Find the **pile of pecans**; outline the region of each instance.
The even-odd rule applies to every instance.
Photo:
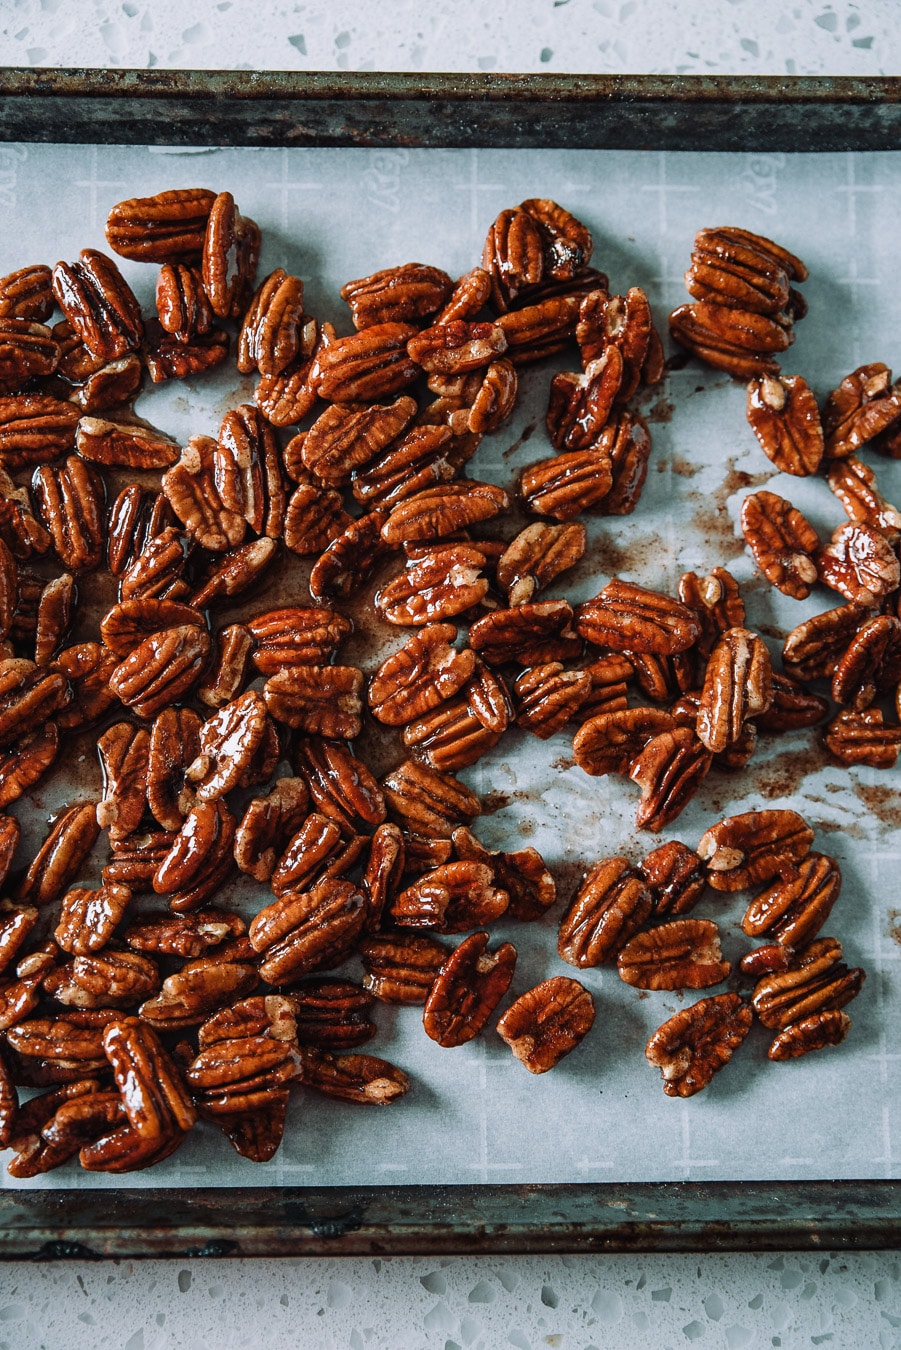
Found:
[[[623,515],[636,508],[647,468],[651,436],[628,401],[663,375],[663,352],[642,290],[611,297],[584,225],[553,201],[534,198],[500,214],[488,234],[481,264],[456,281],[438,268],[410,262],[345,285],[355,332],[345,337],[305,312],[302,281],[278,268],[255,286],[261,234],[228,194],[186,188],[114,205],[106,229],[114,253],[159,266],[155,317],[147,318],[112,258],[89,248],[75,262],[25,267],[0,283],[0,809],[43,782],[83,736],[99,754],[103,793],[61,811],[33,860],[19,860],[17,817],[0,816],[0,873],[12,883],[0,915],[0,1146],[13,1148],[12,1175],[31,1177],[77,1156],[85,1169],[125,1173],[171,1155],[200,1116],[218,1125],[243,1157],[265,1162],[280,1146],[291,1088],[299,1084],[350,1102],[388,1104],[410,1087],[402,1069],[358,1049],[373,1037],[372,1000],[422,1006],[425,1033],[440,1046],[463,1045],[487,1027],[513,981],[517,950],[507,941],[490,950],[488,927],[502,916],[534,922],[556,902],[555,880],[536,849],[488,850],[471,830],[481,801],[456,777],[516,726],[544,739],[575,722],[577,761],[590,772],[628,772],[643,789],[638,823],[657,831],[676,817],[714,760],[732,769],[748,761],[756,728],[810,725],[824,703],[771,668],[728,572],[685,576],[677,601],[616,578],[582,607],[534,597],[578,562],[586,546],[581,511]],[[744,931],[774,940],[748,959],[788,1040],[779,1058],[840,1040],[857,971],[835,994],[837,952],[809,943],[837,894],[837,879],[791,811],[721,822],[692,850],[666,844],[634,870],[621,858],[592,867],[561,925],[559,954],[576,967],[616,960],[626,983],[650,988],[707,988],[726,976],[713,924],[680,918],[644,932],[647,920],[688,911],[706,881],[772,882]],[[524,470],[515,493],[461,475],[483,436],[498,430],[514,406],[521,368],[576,344],[581,369],[553,377],[546,423],[554,454]],[[183,447],[132,412],[143,383],[198,376],[224,362],[234,337],[239,372],[259,375],[253,401],[226,412],[216,437],[196,435]],[[518,995],[495,1029],[531,1073],[545,1073],[582,1040],[594,1020],[593,998],[576,979],[557,975]],[[706,999],[656,1032],[647,1054],[681,1096],[702,1086],[740,1040],[751,1012],[732,994]],[[362,586],[385,571],[374,601],[379,619],[414,632],[371,673],[338,660]],[[266,607],[241,598],[285,575],[286,554],[311,561],[304,602]],[[357,751],[376,725],[400,735],[393,768],[378,775]],[[248,919],[218,902],[241,876],[269,891]],[[79,886],[101,836],[106,850],[99,887]],[[651,701],[670,707],[627,707],[632,678]],[[363,982],[328,973],[359,958]],[[773,872],[746,861],[760,855],[779,861]],[[450,950],[441,936],[468,934]],[[18,1087],[42,1090],[20,1103]]]

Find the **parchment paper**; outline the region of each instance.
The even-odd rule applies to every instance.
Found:
[[[297,1091],[283,1145],[272,1163],[258,1167],[239,1159],[215,1128],[200,1126],[172,1159],[148,1172],[121,1179],[83,1174],[74,1164],[28,1185],[59,1186],[545,1182],[896,1177],[900,1173],[896,1029],[901,1008],[896,921],[901,848],[897,772],[825,766],[814,732],[764,740],[748,771],[712,774],[691,807],[662,835],[692,844],[722,814],[769,806],[795,805],[818,830],[814,847],[839,859],[844,889],[826,928],[868,972],[862,996],[849,1008],[854,1026],[843,1046],[784,1065],[766,1061],[767,1034],[758,1027],[709,1089],[687,1102],[667,1099],[642,1050],[650,1033],[693,995],[637,994],[611,968],[575,972],[556,955],[556,926],[584,868],[600,857],[625,852],[636,862],[660,840],[633,830],[638,790],[627,780],[587,777],[573,763],[569,735],[544,742],[516,731],[462,777],[488,800],[476,832],[491,847],[537,846],[556,873],[561,901],[538,925],[499,924],[493,941],[513,940],[521,953],[508,1001],[550,974],[577,975],[596,997],[597,1021],[587,1040],[549,1075],[532,1077],[489,1028],[469,1046],[441,1051],[423,1033],[418,1009],[375,1008],[381,1036],[364,1048],[401,1064],[414,1081],[408,1096],[388,1109],[360,1108]],[[595,263],[609,273],[612,291],[643,285],[664,335],[668,310],[687,299],[682,279],[697,228],[736,224],[771,236],[803,256],[812,276],[803,289],[811,307],[782,369],[804,375],[821,397],[863,361],[898,362],[898,221],[901,202],[901,155],[709,155],[661,153],[355,150],[162,150],[25,145],[0,147],[0,274],[29,263],[75,257],[82,246],[104,247],[103,222],[114,201],[178,186],[226,187],[264,230],[260,277],[279,264],[305,278],[308,311],[351,331],[338,291],[344,281],[405,261],[429,261],[457,276],[479,260],[485,232],[499,210],[532,196],[552,196],[583,219],[595,235]],[[742,583],[750,620],[779,652],[781,633],[839,599],[821,588],[804,604],[785,599],[762,581],[735,525],[745,491],[767,484],[796,503],[826,537],[845,517],[823,481],[799,481],[774,473],[744,419],[744,387],[692,361],[642,400],[654,440],[648,485],[633,517],[589,520],[590,548],[582,565],[547,593],[588,599],[614,574],[672,592],[682,571],[726,565]],[[550,453],[543,424],[551,366],[524,371],[524,395],[513,422],[483,443],[468,472],[512,486],[522,467]],[[224,411],[253,392],[229,364],[227,373],[151,390],[138,403],[138,412],[175,436],[215,432]],[[48,810],[99,787],[99,772],[87,754],[55,795],[43,789],[15,808],[33,846],[44,836]],[[694,913],[721,921],[726,955],[737,959],[750,945],[737,928],[749,897],[709,894]],[[408,635],[374,626],[352,655],[370,668]],[[123,261],[123,271],[149,309],[157,269]],[[901,500],[901,469],[870,455],[886,497]],[[267,893],[243,887],[240,903],[265,904]]]

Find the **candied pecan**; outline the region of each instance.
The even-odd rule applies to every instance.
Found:
[[[796,599],[806,599],[812,585],[817,579],[818,569],[815,559],[820,550],[820,541],[814,529],[800,511],[783,498],[768,491],[761,491],[745,497],[741,511],[741,528],[755,561],[769,581],[782,592]]]
[[[271,995],[264,998],[249,998],[236,1005],[236,1010],[254,1005],[268,1005],[274,1012],[242,1025],[250,1019],[230,1016],[235,1010],[226,1009],[212,1015],[200,1029],[200,1052],[187,1068],[186,1077],[198,1100],[201,1112],[225,1126],[227,1120],[247,1111],[268,1108],[273,1096],[302,1075],[301,1057],[294,1039],[294,1018],[289,998]],[[204,1035],[226,1017],[233,1024],[222,1023],[210,1043],[204,1044]]]
[[[466,480],[425,489],[393,506],[382,529],[382,535],[388,544],[396,545],[411,541],[429,541],[442,538],[479,523],[493,518],[509,507],[509,497],[504,490],[492,484]]]
[[[0,278],[0,318],[21,318],[43,323],[52,313],[54,302],[51,284],[52,274],[50,268],[42,263],[22,267]]]
[[[575,613],[575,626],[579,634],[594,645],[611,647],[615,650],[662,655],[668,655],[688,650],[699,635],[700,625],[694,611],[670,597],[638,586],[614,577],[596,597],[578,606]]]
[[[624,710],[627,705],[627,687],[634,670],[632,662],[620,654],[613,654],[590,663],[582,667],[589,678],[589,690],[584,700],[576,711],[574,719],[583,724],[598,714]]]
[[[205,883],[216,864],[231,849],[236,827],[235,819],[222,801],[197,803],[188,813],[165,855],[160,861],[153,876],[153,890],[158,894],[170,894],[182,891],[198,883]]]
[[[851,640],[844,653],[837,662],[833,675],[831,693],[837,703],[849,705],[858,713],[867,708],[878,694],[896,686],[901,680],[901,621],[889,615],[880,615],[863,623]]]
[[[662,733],[674,729],[675,721],[669,712],[652,708],[643,707],[598,714],[581,725],[574,738],[573,746],[576,762],[586,773],[595,776],[611,773],[626,773],[635,758],[648,742]]]
[[[869,617],[868,610],[862,605],[846,604],[811,617],[804,621],[789,633],[783,644],[783,661],[793,675],[803,679],[811,679],[831,676],[852,639]]]
[[[100,635],[107,648],[120,658],[127,656],[146,639],[154,634],[181,625],[203,626],[203,616],[197,609],[170,599],[148,597],[121,601],[105,614],[100,624]]]
[[[99,720],[117,701],[116,696],[108,687],[108,679],[117,664],[116,656],[97,643],[86,643],[63,649],[53,664],[53,669],[66,677],[72,696],[70,702],[55,714],[60,728],[64,730],[79,729]],[[23,759],[35,767],[42,759],[45,767],[55,758],[57,742],[55,729],[51,722],[30,741],[27,748],[23,745]]]
[[[428,327],[409,339],[407,345],[408,354],[420,366],[429,373],[445,375],[465,374],[486,368],[507,349],[507,338],[500,324],[487,322],[468,322],[458,319]]]
[[[181,260],[194,261],[200,258],[207,221],[216,193],[204,188],[188,188],[164,191],[149,197],[128,199],[113,206],[108,215],[105,230],[108,243],[121,256],[139,261],[166,262]]]
[[[172,1031],[199,1024],[213,1011],[251,993],[260,980],[253,964],[223,961],[202,957],[185,964],[178,972],[167,977],[156,995],[142,1003],[139,1012],[141,1019],[159,1030]]]
[[[794,957],[793,949],[776,942],[753,949],[744,956],[738,964],[741,974],[757,980],[764,975],[787,970]]]
[[[96,816],[96,802],[91,801],[71,805],[53,821],[51,829],[27,871],[17,890],[16,899],[40,907],[58,901],[77,875],[96,842],[100,830]]]
[[[586,532],[582,524],[565,524],[553,525],[537,522],[522,530],[506,548],[498,561],[496,574],[498,582],[507,592],[509,604],[514,606],[529,602],[537,590],[571,568],[583,556],[586,545]]]
[[[213,801],[222,797],[239,783],[264,740],[268,723],[266,706],[260,694],[254,690],[249,690],[221,708],[200,727],[197,755],[185,771],[185,777],[195,788],[198,800]]]
[[[763,451],[779,470],[798,476],[806,476],[817,472],[823,457],[824,449],[823,431],[815,396],[802,376],[775,376],[764,374],[751,381],[748,386],[747,417]]]
[[[355,328],[359,330],[370,329],[374,326],[419,321],[437,313],[444,305],[453,290],[453,280],[440,269],[418,263],[408,263],[380,271],[363,278],[346,283],[339,293],[350,307]]]
[[[475,669],[475,655],[468,647],[458,652],[452,645],[458,630],[451,624],[432,624],[424,627],[382,663],[369,682],[367,700],[375,718],[386,725],[403,725],[450,698],[468,682]]]
[[[493,885],[493,869],[483,863],[460,861],[441,865],[422,875],[396,897],[390,908],[391,919],[400,928],[433,929],[442,933],[458,933],[492,922],[505,912],[509,903],[509,893]]]
[[[308,892],[291,892],[261,909],[252,922],[248,934],[255,950],[261,954],[260,973],[269,983],[277,985],[295,980],[306,974],[341,964],[353,949],[362,931],[365,918],[365,897],[354,884],[345,880],[325,879]]]
[[[450,481],[457,471],[451,460],[452,433],[447,426],[417,426],[411,428],[370,462],[353,472],[351,485],[355,499],[364,506],[389,507],[439,483]]]
[[[648,1041],[645,1053],[649,1063],[661,1069],[664,1094],[673,1097],[689,1097],[706,1087],[715,1075],[730,1059],[747,1035],[753,1020],[752,1009],[735,993],[726,993],[707,998],[677,1013],[658,1028]]]
[[[742,920],[742,930],[751,937],[768,937],[784,946],[799,947],[812,939],[823,925],[839,895],[842,881],[840,869],[835,859],[816,853],[810,853],[795,866],[785,868],[774,882],[751,901]]]
[[[60,948],[75,955],[87,955],[104,947],[121,920],[131,898],[129,887],[113,884],[94,890],[83,888],[70,891],[63,895],[60,921],[54,932],[55,939]]]
[[[153,634],[131,651],[114,669],[109,680],[110,689],[141,718],[151,718],[167,707],[183,698],[199,679],[206,664],[210,648],[210,640],[206,631],[197,625],[184,624]]]
[[[50,375],[57,366],[61,350],[51,335],[51,330],[44,325],[24,319],[0,317],[0,394],[14,393],[22,388],[31,377]]]
[[[545,276],[564,283],[580,276],[587,267],[591,257],[593,246],[591,234],[581,221],[549,197],[523,200],[518,209],[529,214],[538,226],[544,243]]]
[[[336,653],[343,640],[350,634],[352,627],[350,620],[333,610],[325,607],[311,608],[292,607],[266,612],[245,621],[254,639],[253,663],[260,673],[268,677],[290,667],[324,664]]]
[[[0,815],[0,885],[1,887],[7,876],[19,843],[21,828],[18,821],[12,816]]]
[[[843,710],[824,728],[823,737],[827,749],[835,761],[848,766],[863,764],[876,768],[892,768],[901,749],[901,726],[884,724],[882,709],[871,707],[861,711]]]
[[[321,553],[349,527],[352,519],[343,508],[341,494],[335,490],[320,489],[312,485],[300,485],[290,497],[286,509],[284,536],[286,547],[300,556],[313,556]]]
[[[172,831],[158,831],[146,833],[139,833],[122,840],[111,841],[112,858],[103,868],[101,873],[104,884],[120,883],[129,885],[133,890],[149,890],[157,868],[170,851],[177,834]]]
[[[376,1034],[376,1028],[367,1015],[373,1003],[373,995],[363,987],[349,980],[333,977],[322,977],[299,986],[292,992],[290,999],[296,1022],[296,1038],[299,1046],[313,1045],[332,1052],[349,1049],[366,1042]]]
[[[572,631],[573,610],[565,600],[551,600],[519,605],[506,610],[497,609],[484,616],[471,626],[469,634],[470,645],[488,665],[495,666],[514,661],[526,666],[575,657],[581,653],[581,642]]]
[[[512,299],[521,291],[537,284],[543,279],[545,242],[538,224],[530,213],[520,208],[503,210],[490,228],[483,247],[481,265],[490,278],[492,305],[501,313],[506,312]]]
[[[375,459],[404,432],[416,413],[416,401],[405,395],[397,398],[390,406],[367,406],[356,403],[334,403],[323,412],[303,438],[301,456],[304,466],[321,482],[334,486],[348,482],[353,471],[360,469]]]
[[[582,670],[565,670],[559,661],[527,668],[519,675],[513,686],[517,702],[515,722],[541,739],[547,739],[561,729],[573,716],[590,690],[590,677]]]
[[[516,948],[510,943],[503,943],[493,952],[488,952],[489,934],[483,931],[474,933],[460,943],[444,962],[431,985],[423,1010],[423,1025],[427,1035],[441,1046],[447,1048],[462,1045],[473,1039],[482,1029],[506,992],[512,979],[517,956]]]
[[[32,513],[27,491],[16,487],[4,469],[0,466],[0,538],[16,560],[26,561],[36,555],[46,554],[52,546],[52,537]]]
[[[28,1060],[40,1060],[44,1068],[52,1073],[56,1081],[77,1080],[86,1074],[99,1075],[105,1073],[108,1066],[103,1050],[102,1038],[104,1029],[118,1015],[115,1009],[74,1009],[69,1009],[61,1016],[45,1016],[21,1022],[7,1033],[7,1041],[16,1054]]]
[[[201,702],[211,707],[221,707],[237,696],[248,679],[254,639],[249,629],[240,624],[232,624],[221,630],[216,637],[213,659],[206,675],[198,687],[197,695]]]
[[[459,320],[473,320],[487,303],[491,293],[491,279],[486,271],[481,267],[474,267],[458,279],[449,297],[435,319],[435,323],[444,324]]]
[[[818,579],[853,603],[868,606],[876,605],[898,587],[901,580],[901,564],[896,553],[881,531],[866,523],[850,522],[837,528],[833,533],[830,543],[819,549],[816,558]]]
[[[196,609],[202,609],[208,606],[212,600],[241,593],[256,583],[261,575],[277,556],[278,547],[275,538],[263,537],[251,541],[235,549],[216,555],[199,588],[190,596],[190,603]]]
[[[179,459],[162,477],[161,484],[175,514],[197,543],[214,552],[222,552],[241,544],[246,530],[246,521],[242,513],[224,505],[218,490],[215,473],[217,442],[207,436],[195,436],[190,438]]]
[[[150,538],[141,551],[127,566],[121,576],[120,587],[120,599],[163,597],[173,599],[184,598],[190,590],[182,575],[192,546],[189,534],[173,527],[166,527],[157,535]]]
[[[678,816],[695,793],[710,768],[712,754],[689,728],[679,727],[653,736],[629,764],[629,777],[642,788],[642,797],[636,813],[636,826],[657,832]]]
[[[0,397],[0,463],[10,471],[46,463],[74,449],[76,431],[80,417],[79,409],[72,404],[46,394],[29,393]]]
[[[360,1104],[386,1105],[407,1092],[410,1085],[407,1075],[397,1067],[378,1057],[366,1055],[333,1056],[327,1052],[307,1047],[302,1052],[303,1068],[302,1079],[305,1087],[310,1087],[328,1096]]]
[[[826,440],[826,454],[829,459],[841,458],[853,454],[863,446],[888,429],[901,417],[901,389],[892,385],[890,370],[882,363],[872,363],[858,368],[843,379],[838,387],[829,394],[823,410],[823,424]]]
[[[73,618],[77,595],[74,578],[68,572],[52,580],[42,590],[38,605],[35,632],[35,664],[43,668],[50,665],[66,637]]]
[[[66,569],[73,572],[93,570],[99,565],[104,553],[103,485],[96,471],[76,456],[69,456],[60,469],[44,464],[35,470],[33,489],[38,512],[52,537],[54,549]]]
[[[796,955],[787,969],[767,975],[756,985],[752,998],[753,1009],[767,1028],[779,1031],[817,1013],[840,1009],[858,995],[865,979],[863,968],[850,968],[844,963],[841,942],[829,936],[815,940]]]
[[[202,956],[228,940],[242,937],[247,926],[241,916],[215,908],[196,910],[189,914],[175,914],[153,915],[145,913],[140,921],[129,926],[122,934],[123,939],[132,950],[191,959]]]
[[[286,273],[283,268],[277,268],[265,278],[254,293],[244,317],[238,342],[237,369],[247,375],[256,369],[262,376],[278,376],[290,366],[301,353],[304,314],[303,303],[304,288],[301,279]]]
[[[534,1074],[547,1072],[578,1045],[593,1025],[595,1014],[594,1002],[589,992],[578,982],[568,977],[556,976],[544,981],[519,997],[507,1010],[497,1024],[496,1029],[516,1057]]]
[[[379,930],[383,911],[399,890],[406,863],[406,851],[403,833],[395,824],[382,821],[375,830],[370,845],[369,854],[360,884],[367,899],[367,910],[365,928],[366,933],[374,933]]]
[[[138,828],[147,806],[147,785],[150,754],[150,733],[127,722],[122,722],[109,727],[98,740],[97,749],[103,775],[103,796],[97,807],[97,819],[101,827],[109,830],[111,839],[126,837]]]
[[[741,231],[734,236],[727,230],[700,230],[695,237],[690,268],[685,274],[686,288],[695,299],[733,308],[740,308],[766,314],[776,315],[786,307],[789,299],[789,277],[795,275],[782,265],[777,255],[768,248],[769,241],[763,240],[760,247],[754,246],[759,237]]]
[[[702,656],[707,658],[723,632],[731,628],[743,628],[745,624],[745,607],[736,581],[726,569],[718,567],[702,579],[694,572],[684,573],[680,579],[678,591],[680,601],[695,611],[701,624],[701,631],[697,641],[697,649]]]
[[[260,249],[260,232],[256,222],[239,214],[231,192],[218,193],[210,208],[203,241],[202,272],[204,286],[214,312],[220,318],[241,318],[250,298]]]
[[[532,513],[549,516],[558,521],[566,521],[588,508],[603,502],[613,486],[612,463],[609,451],[602,443],[585,450],[560,454],[532,465],[525,469],[521,476],[518,489],[526,510]]]
[[[797,812],[785,808],[747,812],[726,818],[706,831],[699,842],[697,852],[708,864],[708,884],[718,891],[737,891],[779,876],[786,864],[797,863],[809,853],[814,832]]]
[[[554,377],[551,386],[546,422],[549,439],[556,450],[574,452],[594,448],[609,418],[623,379],[622,355],[617,347],[611,347],[588,365],[583,373],[562,372]]]
[[[56,723],[50,720],[38,730],[17,740],[14,745],[0,750],[0,810],[17,800],[33,785],[38,782],[57,757],[59,749],[59,735]]]
[[[498,322],[508,342],[507,358],[516,366],[535,362],[564,349],[573,339],[581,301],[578,295],[564,294],[543,299],[500,316]]]
[[[773,700],[768,710],[754,719],[759,733],[776,734],[791,730],[796,730],[816,725],[823,720],[829,711],[828,701],[812,693],[801,684],[785,674],[774,672],[772,677]]]
[[[143,349],[143,353],[152,382],[158,384],[171,379],[186,379],[193,375],[204,373],[217,367],[226,359],[229,349],[229,335],[222,329],[214,328],[185,342],[164,333],[154,321],[150,321]]]
[[[653,905],[651,894],[640,876],[624,857],[604,859],[593,865],[584,878],[559,928],[558,951],[563,960],[578,967],[594,966],[614,960],[618,951],[638,930],[650,915]]]
[[[245,403],[227,412],[221,424],[213,457],[213,473],[216,489],[225,509],[242,515],[254,533],[276,538],[282,534],[285,512],[285,496],[277,443],[271,427],[257,408]]]
[[[690,911],[695,905],[706,887],[707,879],[705,866],[699,855],[680,842],[675,840],[667,842],[647,855],[637,867],[653,897],[653,917],[663,917],[670,914],[680,916]]]
[[[295,664],[269,677],[263,687],[263,696],[269,712],[275,720],[311,735],[318,735],[338,739],[352,739],[359,734],[361,722],[363,675],[357,667],[308,665]]]
[[[453,829],[481,814],[481,805],[477,796],[449,773],[441,772],[412,760],[407,760],[382,780],[382,788],[389,816],[407,830],[417,834],[450,838]]]
[[[283,372],[273,376],[262,376],[253,394],[257,405],[271,424],[280,427],[299,422],[311,411],[317,399],[314,377],[316,356],[336,339],[335,329],[328,323],[318,324],[314,318],[303,315],[300,333],[300,355]]]
[[[895,540],[901,530],[901,512],[894,506],[887,502],[878,489],[874,471],[851,453],[846,458],[833,461],[828,468],[827,479],[830,488],[840,501],[850,520],[866,524],[881,531],[891,540]]]
[[[160,984],[159,972],[154,962],[136,953],[106,950],[78,955],[70,962],[51,971],[44,980],[44,989],[48,995],[67,1006],[90,1009],[127,1007],[139,999],[155,993]]]
[[[280,778],[266,797],[252,799],[248,804],[235,834],[234,853],[239,870],[261,882],[270,880],[278,859],[306,816],[309,804],[309,793],[303,778]]]
[[[429,549],[408,564],[405,570],[390,580],[376,592],[374,604],[382,618],[393,625],[427,625],[449,619],[470,609],[485,597],[490,583],[481,573],[486,561],[485,555],[476,544],[454,542]]]
[[[484,863],[491,868],[495,881],[509,894],[508,916],[522,922],[537,920],[556,902],[556,884],[541,855],[533,847],[511,853],[487,850],[467,827],[458,827],[452,834],[455,856],[460,860]]]
[[[746,720],[766,711],[772,701],[771,663],[769,653],[761,638],[743,628],[729,628],[721,637],[709,657],[699,707],[697,722],[697,736],[710,751],[720,752],[739,739]]]
[[[460,696],[444,703],[423,716],[415,719],[405,726],[403,736],[405,746],[416,749],[435,770],[452,772],[473,764],[499,741],[502,730],[487,724],[473,697],[473,691],[481,682],[474,679]],[[510,713],[505,692],[499,701],[503,704],[507,721]],[[495,681],[500,690],[500,681]]]
[[[703,989],[719,983],[727,977],[731,969],[731,963],[722,959],[719,932],[716,923],[705,919],[680,918],[636,935],[618,951],[617,964],[620,978],[633,987],[658,990]]]
[[[730,308],[701,300],[679,307],[669,315],[670,334],[676,342],[709,365],[724,370],[738,379],[749,380],[761,374],[778,374],[778,365],[772,354],[786,350],[793,340],[793,334],[768,316],[745,309]]]
[[[851,1027],[851,1019],[845,1012],[835,1009],[828,1009],[814,1014],[786,1027],[775,1037],[768,1050],[768,1058],[774,1061],[781,1061],[794,1058],[829,1045],[841,1044]]]
[[[25,942],[34,929],[39,917],[39,910],[33,906],[17,905],[8,900],[0,900],[0,971],[5,970],[16,958]]]
[[[376,999],[392,1004],[421,1004],[425,1002],[437,974],[448,955],[447,949],[431,936],[425,934],[403,933],[369,936],[360,941],[359,950],[365,971],[363,985]]]
[[[10,1174],[18,1178],[28,1178],[41,1175],[61,1165],[75,1155],[83,1145],[96,1139],[106,1129],[126,1119],[118,1091],[101,1089],[96,1080],[84,1077],[83,1072],[76,1080],[32,1100],[18,1112],[10,1141],[14,1156],[7,1167]]]
[[[155,301],[161,327],[180,343],[190,343],[197,337],[208,333],[213,323],[213,311],[203,286],[202,276],[196,267],[177,262],[168,262],[163,265],[157,279]]]
[[[615,398],[618,403],[625,402],[635,393],[641,383],[649,352],[653,323],[647,296],[640,287],[631,287],[625,295],[605,296],[602,303],[592,307],[588,296],[582,303],[576,335],[585,369],[603,354],[610,356],[614,350],[620,354],[621,380]]]
[[[340,825],[323,815],[315,812],[307,816],[299,828],[291,837],[284,852],[274,867],[270,880],[274,894],[280,897],[287,893],[308,889],[317,882],[329,877],[340,876],[348,869],[343,864],[346,850]],[[350,839],[352,857],[358,850],[355,839]]]
[[[139,303],[113,260],[97,250],[83,249],[77,262],[71,263],[59,262],[53,270],[52,280],[53,293],[65,316],[88,351],[103,362],[109,362],[139,348],[144,333]]]
[[[86,460],[113,467],[125,467],[143,470],[166,468],[177,461],[180,452],[177,442],[143,421],[124,422],[84,416],[77,423],[75,442],[78,453]]]
[[[410,324],[398,322],[376,323],[349,337],[336,339],[319,351],[315,359],[310,378],[319,396],[327,401],[371,403],[397,393],[415,381],[420,375],[420,368],[407,354],[406,343],[416,330]]]

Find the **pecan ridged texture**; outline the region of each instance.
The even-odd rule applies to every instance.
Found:
[[[579,634],[594,645],[620,651],[666,655],[676,654],[691,647],[700,634],[700,625],[694,611],[670,597],[614,577],[596,597],[578,606],[575,612],[575,627]]]
[[[667,1096],[687,1098],[708,1086],[715,1073],[725,1066],[747,1035],[753,1020],[752,1009],[735,993],[715,995],[677,1013],[658,1028],[647,1043],[646,1056],[650,1064],[659,1068],[663,1077],[663,1089]]]
[[[73,573],[95,570],[102,561],[105,549],[104,490],[102,481],[96,471],[76,454],[67,458],[61,467],[42,465],[34,471],[33,490],[39,514],[51,535],[56,553],[65,568]]]
[[[53,270],[53,293],[67,319],[88,351],[103,362],[113,361],[140,347],[144,332],[139,303],[114,262],[100,251],[84,249],[75,263],[59,262]]]
[[[568,977],[556,976],[542,982],[519,997],[506,1011],[495,1027],[497,1032],[510,1048],[515,1057],[533,1074],[546,1073],[576,1047],[590,1030],[595,1018],[594,1002],[590,993],[577,981]]]
[[[816,400],[807,382],[800,376],[776,376],[763,375],[748,385],[747,417],[763,451],[779,470],[799,477],[817,473],[824,454],[824,437]]]
[[[149,197],[128,199],[118,203],[110,210],[106,224],[106,238],[111,247],[121,256],[140,261],[164,263],[179,261],[196,261],[200,258],[207,221],[216,193],[204,188],[188,188],[165,191]]]
[[[770,491],[761,491],[745,497],[741,511],[741,528],[755,561],[768,580],[785,594],[799,600],[806,599],[818,575],[817,557],[820,551],[820,542],[815,530],[799,510],[785,499]]]
[[[697,736],[712,752],[721,752],[739,738],[746,721],[767,710],[772,700],[772,673],[769,653],[761,638],[743,628],[729,628],[721,637],[708,660],[700,702],[697,723]]]
[[[488,950],[489,934],[481,930],[469,936],[449,955],[438,972],[430,990],[423,1009],[423,1024],[427,1035],[443,1047],[459,1046],[473,1039],[484,1027],[512,981],[517,954],[512,944],[503,942],[494,952]]]
[[[588,872],[560,925],[557,950],[564,961],[579,967],[595,966],[615,960],[617,953],[648,919],[653,903],[651,895],[638,872],[633,869],[625,858],[615,857],[599,861]]]
[[[153,634],[142,642],[116,666],[110,677],[109,686],[117,696],[140,717],[153,718],[165,708],[185,697],[201,677],[210,651],[210,640],[206,631],[197,625],[186,624]]]
[[[731,969],[731,963],[722,959],[718,926],[708,919],[680,918],[648,931],[636,934],[619,952],[617,959],[618,973],[624,982],[637,988],[660,990],[703,989],[719,983],[727,977]]]
[[[815,833],[798,813],[789,809],[770,809],[739,814],[726,818],[706,831],[699,842],[697,852],[708,864],[708,884],[718,891],[734,892],[754,884],[768,881],[779,874],[786,863],[797,863],[809,853]]]

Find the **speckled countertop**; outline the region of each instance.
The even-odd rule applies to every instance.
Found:
[[[705,1346],[744,1350],[760,1347],[891,1347],[901,1345],[901,1259],[888,1253],[574,1257],[333,1259],[264,1261],[112,1262],[0,1266],[0,1350],[35,1350],[39,1347],[150,1350],[178,1347],[296,1346],[367,1350],[427,1347],[437,1350],[516,1350]],[[527,0],[368,4],[363,0],[261,4],[253,0],[1,0],[0,65],[297,69],[818,74],[894,75],[901,71],[901,14],[896,1],[713,0]]]

